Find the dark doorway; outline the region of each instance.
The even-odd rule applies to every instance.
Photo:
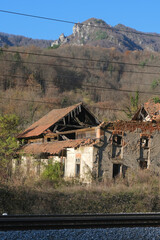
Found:
[[[120,174],[120,170],[121,164],[113,164],[113,178],[114,178]]]
[[[140,161],[139,164],[141,169],[147,169],[147,161]]]
[[[121,175],[124,179],[125,177],[125,175],[128,167],[124,165],[120,164],[113,164],[113,178],[118,177],[116,176]]]

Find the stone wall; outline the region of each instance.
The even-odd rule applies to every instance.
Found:
[[[114,137],[114,133],[110,132],[106,132],[105,137],[104,145],[100,148],[99,153],[99,177],[102,177],[104,179],[111,179],[118,174],[122,174],[124,176],[127,169],[131,169],[132,171],[136,171],[140,169],[149,169],[158,174],[160,174],[160,134],[158,131],[142,133],[141,129],[137,129],[133,132],[129,131],[123,132],[123,134],[116,134],[116,137],[119,136],[121,141],[120,144],[115,143],[113,139]]]

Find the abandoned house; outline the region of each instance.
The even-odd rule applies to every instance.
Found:
[[[78,178],[82,181],[87,183],[92,181],[93,178],[108,179],[112,179],[119,175],[125,177],[127,169],[131,169],[133,171],[140,169],[150,169],[159,174],[160,172],[160,149],[159,145],[160,137],[160,122],[153,120],[147,121],[143,121],[143,117],[141,118],[140,110],[136,114],[136,119],[127,122],[122,121],[102,123],[86,108],[83,103],[80,103],[66,108],[53,110],[36,122],[17,137],[22,144],[21,149],[21,160],[17,164],[16,160],[14,165],[21,164],[26,174],[32,171],[38,174],[42,173],[44,163],[59,161],[63,166],[65,179]],[[152,109],[145,108],[141,109],[143,114],[147,112],[152,119],[151,111]]]
[[[93,157],[95,154],[96,145],[99,145],[104,134],[100,127],[100,121],[82,104],[84,103],[80,103],[67,108],[59,109],[55,109],[50,112],[32,125],[22,133],[18,135],[18,138],[21,143],[21,152],[22,156],[19,165],[21,162],[27,174],[32,171],[39,174],[43,171],[43,167],[44,163],[57,161],[62,163],[64,167],[64,178],[79,177],[85,181],[87,181],[89,173],[92,172],[93,166]]]
[[[159,121],[160,119],[160,103],[155,103],[153,99],[150,99],[150,100],[142,105],[137,111],[132,118],[132,120],[141,121]]]

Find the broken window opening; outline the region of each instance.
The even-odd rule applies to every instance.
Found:
[[[80,158],[76,158],[75,172],[75,177],[80,177]]]
[[[121,156],[122,150],[121,152],[122,148],[122,136],[120,135],[114,134],[112,137],[112,158],[122,158],[122,154]]]
[[[122,136],[115,134],[117,135],[113,135],[113,143],[120,146],[122,145]]]
[[[148,162],[149,156],[149,150],[150,152],[149,145],[149,138],[146,136],[142,136],[140,140],[140,161],[141,161],[145,162],[144,161]],[[147,168],[146,163],[144,163],[145,166],[144,167],[142,162],[141,164],[140,162],[140,166],[142,169]]]
[[[149,146],[149,141],[148,137],[142,137],[140,140],[140,144],[141,148],[148,148]]]

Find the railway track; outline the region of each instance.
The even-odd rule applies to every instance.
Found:
[[[130,214],[96,214],[74,215],[14,215],[0,216],[0,230],[17,230],[46,229],[61,229],[66,228],[64,229],[75,228],[99,228],[122,227],[143,227],[160,226],[160,213],[132,213]]]

